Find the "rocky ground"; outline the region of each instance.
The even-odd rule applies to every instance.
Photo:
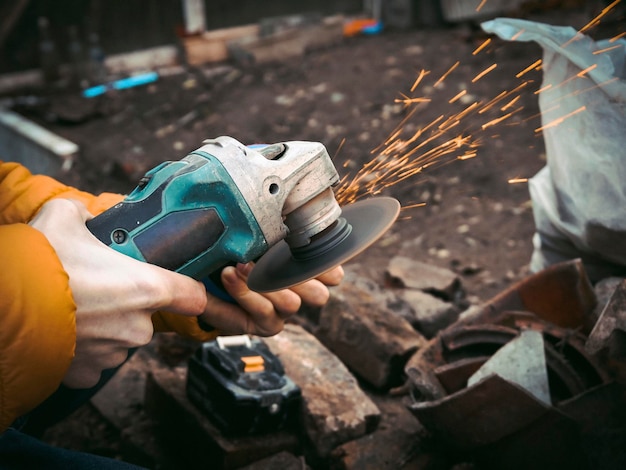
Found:
[[[242,67],[235,64],[190,68],[159,79],[155,84],[105,96],[90,102],[68,94],[50,94],[50,105],[21,110],[81,146],[81,158],[63,180],[84,190],[128,192],[145,171],[163,160],[178,159],[201,145],[204,138],[227,134],[247,144],[297,140],[318,140],[326,145],[342,176],[355,175],[366,163],[380,157],[388,140],[399,129],[404,140],[436,120],[438,125],[476,101],[486,103],[520,83],[516,75],[542,56],[538,45],[506,43],[494,38],[488,46],[473,55],[488,37],[474,28],[465,25],[438,29],[388,31],[376,36],[350,38],[330,47],[275,64]],[[531,71],[523,77],[532,81],[515,102],[516,114],[501,123],[484,126],[505,113],[496,109],[466,115],[450,132],[412,155],[413,160],[447,140],[470,135],[471,146],[460,145],[457,151],[432,159],[423,171],[403,181],[389,181],[380,193],[396,197],[405,208],[394,227],[375,245],[351,262],[375,279],[391,257],[399,255],[452,270],[459,275],[469,304],[480,304],[528,274],[534,228],[531,205],[525,178],[531,177],[546,163],[536,95],[532,92],[540,88],[541,71]],[[46,439],[58,445],[114,456],[123,455],[118,433],[88,405],[47,433]],[[579,27],[585,23],[579,12],[553,12],[540,20]],[[479,80],[474,79],[493,64],[498,66]],[[410,90],[422,71],[428,72],[414,90]],[[453,103],[449,101],[464,89],[468,92]],[[427,98],[420,102],[405,102],[412,98]],[[436,82],[454,66],[443,82]],[[458,159],[471,151],[473,158]],[[604,37],[599,29],[592,33]]]

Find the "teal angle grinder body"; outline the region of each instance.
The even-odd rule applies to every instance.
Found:
[[[315,277],[356,255],[380,237],[396,219],[399,211],[399,203],[393,198],[370,198],[342,211],[331,188],[339,182],[339,176],[325,148],[321,143],[296,141],[269,145],[256,149],[247,147],[231,137],[220,137],[203,142],[203,146],[179,160],[165,162],[146,173],[137,186],[123,201],[87,222],[88,229],[100,240],[114,249],[131,257],[203,280],[230,264],[258,261],[247,280],[251,289],[266,292],[289,287]],[[280,275],[275,274],[276,266],[280,266]],[[266,253],[270,260],[262,261]]]

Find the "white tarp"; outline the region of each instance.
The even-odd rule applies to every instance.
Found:
[[[594,281],[614,275],[626,275],[626,41],[622,39],[595,41],[570,27],[558,27],[517,19],[499,18],[482,24],[483,29],[506,40],[535,41],[543,48],[543,81],[539,98],[547,163],[529,182],[536,228],[530,269],[535,272],[557,262],[575,258],[583,259],[588,276]]]

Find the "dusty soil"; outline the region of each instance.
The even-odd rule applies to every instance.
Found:
[[[467,107],[471,101],[448,102],[464,88],[473,100],[485,103],[520,83],[514,76],[542,56],[536,44],[512,44],[493,39],[489,46],[475,55],[471,54],[487,37],[468,26],[430,30],[390,31],[374,37],[360,37],[277,64],[241,68],[235,64],[217,67],[188,68],[182,73],[160,78],[156,84],[112,94],[91,103],[71,95],[51,95],[51,106],[26,111],[34,118],[47,120],[49,128],[81,145],[82,157],[62,180],[86,190],[128,192],[145,170],[164,160],[178,159],[201,145],[202,139],[227,134],[247,144],[291,140],[311,140],[324,142],[342,175],[353,173],[380,154],[380,147],[399,125],[406,139],[441,115],[447,118]],[[507,100],[483,114],[474,113],[461,121],[448,138],[471,135],[478,144],[475,158],[457,159],[467,149],[436,159],[433,165],[411,178],[385,188],[381,193],[397,197],[404,206],[425,205],[403,210],[401,218],[381,241],[354,260],[373,276],[381,276],[388,259],[399,254],[458,272],[471,304],[485,301],[528,273],[534,227],[527,183],[510,183],[511,179],[532,177],[545,163],[543,139],[536,130],[540,125],[537,97],[533,92],[540,87],[541,73],[534,70],[523,77],[532,81],[515,104],[522,109],[506,121],[483,130],[481,126],[504,113],[498,110]],[[60,433],[49,435],[50,442],[117,456],[115,432],[98,423],[85,434],[84,423],[94,419],[88,407],[75,416],[75,435],[70,420]],[[431,101],[407,106],[395,101],[407,97],[425,97]],[[473,84],[472,79],[496,62],[498,67]],[[430,72],[412,93],[411,88],[422,69]],[[432,85],[458,61],[458,65],[438,87]],[[553,22],[564,23],[566,18],[556,15]]]

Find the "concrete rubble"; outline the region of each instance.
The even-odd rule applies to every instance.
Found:
[[[321,457],[327,457],[331,450],[338,445],[362,436],[376,428],[380,419],[380,412],[375,403],[364,394],[354,377],[339,359],[322,346],[317,339],[297,325],[286,325],[285,330],[279,334],[265,340],[270,348],[283,362],[286,374],[299,385],[302,391],[302,422],[306,435],[312,442],[316,452]]]
[[[408,359],[425,341],[424,337],[418,332],[402,317],[394,314],[371,292],[350,283],[345,283],[334,290],[330,301],[320,314],[318,326],[314,331],[317,337],[347,365],[350,369],[376,388],[383,389],[401,385],[403,381],[402,369]]]
[[[196,462],[209,460],[220,468],[237,468],[279,454],[293,462],[302,462],[298,455],[319,466],[331,462],[344,468],[359,468],[373,451],[379,456],[377,468],[394,468],[398,462],[415,458],[415,445],[422,428],[406,409],[402,396],[394,396],[394,389],[404,383],[403,367],[411,355],[426,343],[426,338],[400,314],[412,308],[398,296],[398,289],[389,289],[348,269],[347,281],[332,291],[331,299],[325,308],[314,312],[303,312],[298,320],[302,325],[288,324],[283,333],[263,340],[282,361],[286,373],[302,390],[301,429],[282,431],[264,436],[224,437],[212,422],[196,410],[185,395],[186,360],[196,346],[176,339],[171,335],[159,335],[151,345],[139,351],[92,401],[97,409],[119,429],[143,429],[141,433],[127,432],[128,453],[141,464],[163,465],[191,454],[189,468],[204,468]],[[157,445],[164,437],[168,446]]]
[[[360,275],[358,269],[348,269],[345,283],[332,289],[330,302],[323,309],[304,311],[277,336],[263,340],[281,361],[287,374],[302,390],[302,405],[297,426],[259,435],[224,436],[212,421],[190,403],[185,393],[186,359],[198,345],[170,335],[160,335],[151,345],[139,351],[92,401],[99,411],[122,431],[129,445],[126,453],[136,462],[153,468],[172,468],[184,461],[187,468],[203,468],[244,469],[269,468],[405,469],[468,468],[501,468],[552,468],[564,464],[576,469],[597,468],[605,462],[617,465],[626,462],[626,453],[620,446],[626,431],[623,356],[619,352],[625,281],[603,282],[594,292],[577,260],[528,277],[485,304],[473,307],[453,321],[441,321],[429,339],[403,316],[417,305],[408,303],[401,291],[412,289],[426,296],[447,292],[448,303],[461,311],[451,300],[462,298],[462,287],[453,273],[393,258],[378,282]],[[581,326],[600,316],[595,329],[572,328],[571,311]],[[600,342],[602,354],[590,353],[591,337]],[[544,296],[538,286],[544,284],[551,287]]]

